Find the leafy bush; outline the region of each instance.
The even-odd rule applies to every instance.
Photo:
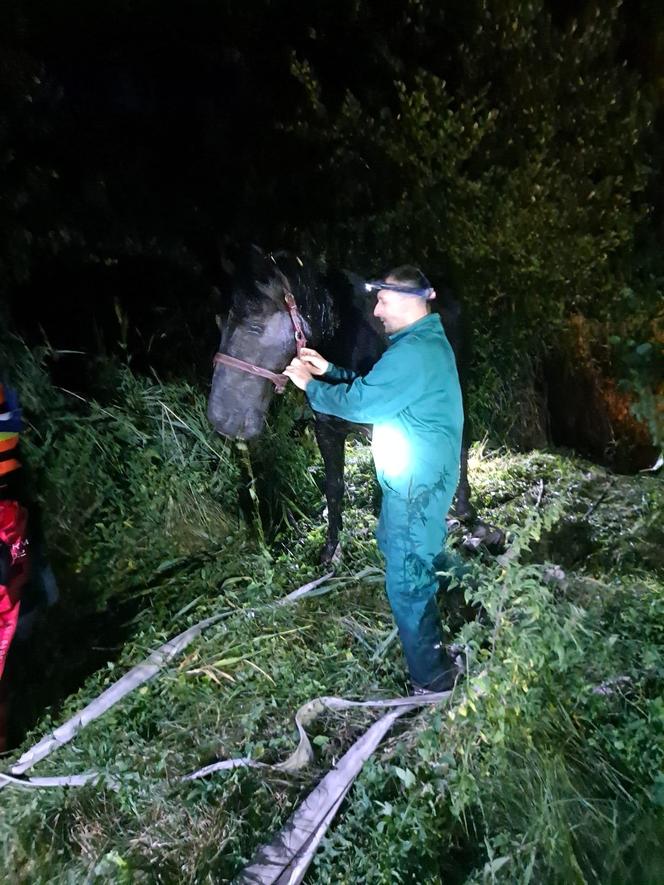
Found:
[[[299,704],[322,693],[361,697],[404,693],[404,671],[379,573],[356,577],[367,564],[381,566],[373,536],[372,469],[368,447],[357,441],[349,446],[347,485],[351,494],[344,532],[343,586],[293,607],[259,608],[316,575],[316,558],[323,531],[318,459],[303,480],[292,418],[278,417],[269,434],[270,466],[282,470],[280,492],[290,488],[297,507],[272,512],[279,523],[272,548],[262,544],[238,510],[236,486],[245,457],[205,430],[202,398],[184,384],[160,389],[120,371],[117,402],[104,407],[88,402],[76,414],[55,398],[59,442],[40,454],[31,430],[28,454],[50,497],[71,473],[72,459],[80,452],[77,488],[88,497],[89,517],[69,513],[77,498],[69,485],[49,537],[69,544],[61,550],[62,567],[75,562],[94,602],[130,595],[136,603],[122,650],[28,735],[27,744],[80,707],[167,637],[212,613],[226,611],[227,619],[202,635],[180,659],[38,766],[40,774],[103,770],[121,785],[32,792],[4,789],[0,840],[6,869],[14,881],[192,882],[231,879],[370,721],[366,712],[326,716],[313,727],[316,763],[296,777],[240,769],[184,785],[178,777],[215,759],[246,755],[265,761],[281,761],[294,745],[292,717]],[[662,870],[662,630],[661,489],[648,477],[616,477],[582,462],[541,453],[519,456],[475,448],[470,465],[479,508],[512,533],[511,551],[502,561],[478,556],[466,581],[466,596],[481,612],[480,618],[446,635],[468,650],[469,677],[451,705],[405,718],[360,776],[316,858],[312,881],[423,882],[657,882]],[[253,470],[257,489],[268,481],[263,467]],[[254,469],[267,455],[251,454]],[[145,485],[129,495],[128,484]]]

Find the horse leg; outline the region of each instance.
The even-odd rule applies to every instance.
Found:
[[[461,451],[460,466],[460,475],[453,508],[453,515],[463,523],[469,523],[475,520],[476,516],[475,510],[470,500],[471,492],[468,476],[468,446],[464,437]]]
[[[497,555],[505,550],[506,535],[500,528],[490,525],[479,519],[470,499],[471,492],[468,475],[469,423],[466,419],[464,426],[460,465],[460,477],[452,510],[453,516],[466,526],[469,531],[462,545],[470,550],[476,550],[481,543],[489,552]]]
[[[348,432],[341,422],[329,416],[316,415],[315,430],[316,439],[323,459],[325,470],[325,493],[327,504],[328,525],[326,539],[320,558],[321,563],[329,563],[337,551],[339,543],[339,533],[342,527],[342,519],[344,484],[345,440]]]

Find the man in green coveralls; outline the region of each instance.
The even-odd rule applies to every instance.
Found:
[[[374,315],[381,320],[389,337],[389,347],[367,375],[362,376],[333,365],[313,349],[304,348],[284,372],[306,395],[313,410],[358,423],[373,424],[372,453],[383,496],[376,537],[386,561],[386,591],[396,621],[415,693],[448,690],[454,683],[457,671],[442,644],[436,596],[438,585],[434,562],[443,552],[446,535],[446,517],[458,483],[463,420],[463,406],[455,359],[438,315],[430,311],[429,301],[436,295],[425,276],[416,267],[404,266],[391,271],[384,279],[366,285],[369,291],[378,291]]]

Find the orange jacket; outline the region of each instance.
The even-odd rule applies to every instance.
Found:
[[[7,564],[6,573],[3,577],[4,583],[0,583],[0,678],[2,677],[8,651],[15,632],[18,619],[21,592],[29,576],[29,560],[27,546],[27,511],[15,501],[0,501],[0,544],[3,556]]]

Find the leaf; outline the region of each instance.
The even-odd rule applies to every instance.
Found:
[[[654,782],[650,791],[653,803],[660,808],[664,808],[664,774],[659,774]]]
[[[395,767],[394,771],[399,778],[403,783],[406,788],[409,789],[415,784],[417,779],[411,770],[407,769],[403,769],[399,767]]]
[[[483,872],[485,879],[490,876],[492,879],[498,871],[508,863],[511,861],[511,856],[508,855],[503,857],[497,858],[485,864]]]

